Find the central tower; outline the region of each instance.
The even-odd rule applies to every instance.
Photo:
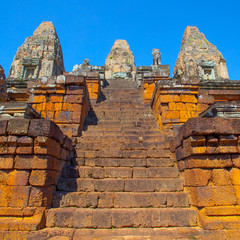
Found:
[[[106,59],[105,64],[105,78],[108,79],[115,79],[119,78],[123,79],[130,78],[135,78],[136,72],[136,68],[134,60],[134,57],[131,50],[130,51],[129,45],[126,40],[116,40],[109,54]]]

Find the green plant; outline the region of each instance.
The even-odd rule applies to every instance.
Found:
[[[27,48],[23,47],[23,51],[24,50]]]
[[[209,44],[207,40],[205,40],[206,44],[208,45]]]
[[[19,82],[21,82],[22,84],[23,79],[21,78],[20,77]]]
[[[110,60],[111,59],[114,57],[110,56]]]

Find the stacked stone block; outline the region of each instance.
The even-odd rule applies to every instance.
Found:
[[[75,136],[79,136],[83,127],[84,120],[88,112],[89,108],[89,101],[86,83],[84,76],[79,76],[69,75],[65,76],[61,75],[56,78],[42,78],[39,82],[35,82],[33,86],[28,86],[33,88],[33,94],[30,96],[29,101],[37,112],[41,113],[42,117],[51,120],[55,122],[66,135],[70,137]]]
[[[198,85],[177,84],[172,80],[168,81],[159,81],[157,84],[155,93],[152,102],[152,108],[156,115],[159,124],[162,129],[166,129],[170,128],[174,125],[184,124],[188,119],[193,117],[197,117],[201,111],[198,105]]]
[[[141,88],[144,101],[144,103],[150,103],[152,98],[153,97],[156,84],[159,80],[166,80],[171,79],[167,77],[163,77],[155,73],[143,73],[143,81],[142,86]]]
[[[89,97],[91,101],[91,103],[96,103],[99,97],[99,96],[101,89],[100,77],[98,73],[94,72],[88,72],[86,75],[86,83],[89,95]]]
[[[0,234],[4,234],[3,240],[10,234],[14,240],[13,231],[23,231],[32,231],[45,227],[45,210],[51,206],[52,198],[56,188],[57,181],[63,167],[68,164],[72,156],[72,141],[64,135],[56,124],[48,120],[42,119],[12,119],[10,120],[4,120],[0,121],[0,209]]]
[[[217,118],[211,119],[197,118],[195,119],[189,119],[186,124],[181,127],[178,135],[176,135],[174,140],[178,164],[179,168],[183,175],[185,189],[190,195],[192,205],[196,206],[199,210],[199,218],[200,226],[205,229],[240,229],[240,217],[239,213],[240,207],[240,157],[239,153],[240,145],[240,120],[236,119],[227,119]]]

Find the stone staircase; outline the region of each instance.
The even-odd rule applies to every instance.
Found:
[[[173,155],[169,149],[169,140],[170,136],[160,130],[150,108],[144,105],[140,91],[136,89],[135,81],[131,80],[109,80],[109,85],[102,90],[102,94],[98,103],[94,104],[86,120],[82,136],[75,139],[76,145],[76,157],[71,166],[65,167],[58,183],[58,188],[53,201],[53,208],[47,211],[47,228],[77,229],[80,239],[88,239],[96,233],[103,239],[116,239],[114,238],[104,238],[104,229],[123,231],[131,229],[146,229],[174,227],[183,229],[196,226],[197,222],[196,211],[189,206],[188,196],[183,190],[183,180],[180,176]],[[88,236],[91,229],[95,229]],[[145,236],[153,234],[149,232]]]

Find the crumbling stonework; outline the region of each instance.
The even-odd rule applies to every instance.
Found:
[[[0,102],[4,102],[7,101],[7,93],[6,89],[5,76],[4,71],[1,65],[0,66]]]
[[[203,33],[200,33],[197,27],[188,26],[185,31],[182,41],[181,49],[177,59],[176,64],[174,68],[174,77],[179,78],[184,82],[192,83],[196,83],[200,80],[216,80],[227,79],[229,78],[225,60],[222,55],[213,44],[210,43],[205,37]]]
[[[116,40],[111,50],[111,51],[108,55],[105,62],[105,77],[106,79],[119,78],[124,78],[122,79],[129,78],[135,78],[136,72],[136,67],[134,61],[134,57],[131,50],[130,51],[129,45],[126,40]]]
[[[9,79],[35,79],[44,76],[48,76],[61,75],[64,71],[63,55],[59,39],[56,31],[52,23],[53,22],[42,22],[38,28],[34,32],[33,36],[26,38],[26,39],[22,46],[19,47],[17,52],[12,63],[9,74]]]

